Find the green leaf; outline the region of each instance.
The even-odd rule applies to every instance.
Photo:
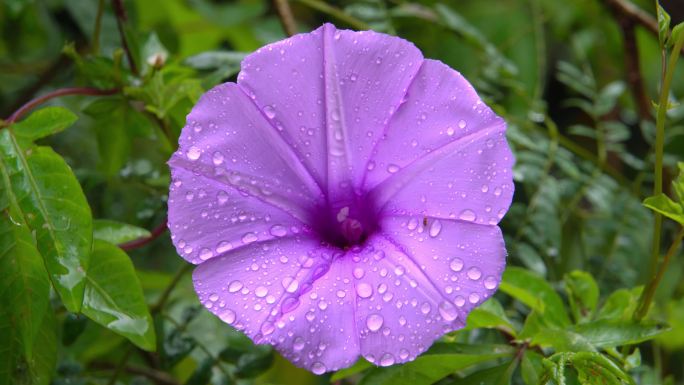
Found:
[[[92,221],[90,209],[78,181],[69,167],[62,158],[48,147],[34,146],[27,148],[22,147],[13,133],[13,128],[9,127],[0,133],[0,163],[8,176],[9,186],[6,190],[18,204],[22,215],[29,227],[35,234],[38,249],[42,256],[54,286],[68,310],[78,313],[82,304],[85,285],[85,275],[90,257],[92,241]]]
[[[613,321],[618,320],[626,321],[631,319],[639,300],[643,287],[638,287],[630,290],[626,289],[620,289],[613,292],[607,299],[597,315],[597,319],[604,319]]]
[[[115,245],[127,242],[138,238],[150,236],[150,234],[148,230],[132,225],[111,220],[99,219],[93,220],[93,235],[95,239],[105,241]]]
[[[674,27],[672,28],[671,35],[671,43],[675,46],[679,40],[684,39],[684,22],[681,22]]]
[[[677,178],[672,182],[674,192],[678,202],[681,204],[684,204],[684,162],[678,162],[678,166],[679,172]]]
[[[57,341],[55,327],[56,321],[53,311],[46,306],[42,319],[39,323],[39,327],[34,340],[32,349],[34,353],[30,358],[23,355],[20,351],[20,338],[15,332],[6,308],[0,306],[0,384],[45,385],[49,384],[54,372],[57,356]]]
[[[671,19],[669,14],[665,10],[659,3],[659,1],[656,1],[658,29],[658,33],[659,41],[661,49],[665,48],[668,41],[670,30],[670,23]]]
[[[542,373],[544,369],[541,361],[545,358],[540,354],[531,350],[525,350],[522,358],[521,365],[521,374],[522,378],[526,385],[536,385],[540,384],[540,380]]]
[[[558,351],[596,351],[601,349],[639,343],[654,338],[668,329],[660,324],[647,322],[639,323],[628,321],[614,321],[600,320],[592,322],[575,325],[562,329],[543,329],[532,338],[532,343],[544,347],[551,347]]]
[[[153,351],[156,346],[156,339],[152,319],[145,301],[140,283],[137,277],[132,263],[128,255],[116,246],[103,241],[95,240],[91,265],[88,271],[85,297],[82,310],[85,315],[94,321],[127,338],[142,349]]]
[[[36,140],[62,131],[74,123],[78,118],[74,113],[67,109],[62,107],[46,107],[32,113],[25,119],[12,125],[13,131],[17,139],[21,141],[31,142]]]
[[[185,385],[204,385],[209,384],[212,376],[212,371],[214,364],[213,358],[209,357],[201,361],[200,365],[199,365],[185,383]]]
[[[597,306],[599,295],[599,289],[597,284],[593,277],[589,273],[577,270],[575,270],[565,276],[564,280],[565,284],[565,288],[568,298],[573,316],[577,321],[585,319],[590,319]]]
[[[512,360],[503,364],[485,369],[474,372],[463,378],[458,381],[458,385],[480,385],[484,384],[491,385],[506,385],[510,384],[512,375],[517,366],[517,360]]]
[[[375,366],[363,358],[360,358],[355,364],[350,367],[339,370],[334,373],[331,377],[331,382],[337,381],[351,376],[358,373]]]
[[[448,343],[436,343],[429,351],[412,361],[402,365],[396,365],[388,367],[380,367],[372,369],[364,376],[358,385],[426,385],[434,383],[450,374],[476,364],[500,358],[511,357],[514,353],[514,349],[509,346],[503,345],[485,346],[487,345],[472,346]]]
[[[270,368],[274,360],[274,354],[273,350],[270,346],[262,345],[257,345],[248,352],[241,355],[237,361],[235,375],[239,378],[253,378],[263,373]]]
[[[493,328],[502,330],[514,337],[517,335],[515,328],[507,318],[501,305],[496,299],[491,298],[470,312],[467,319],[465,330],[470,330],[478,328]]]
[[[661,194],[649,197],[644,200],[643,204],[647,207],[679,223],[684,226],[684,204],[679,203],[672,201],[669,197],[662,193]]]
[[[11,325],[13,326],[13,332],[19,335],[25,357],[30,360],[33,355],[32,349],[42,323],[48,305],[49,295],[49,279],[41,257],[36,249],[30,231],[19,214],[16,210],[5,210],[0,212],[0,308],[4,309]]]
[[[503,274],[503,279],[500,286],[500,290],[523,303],[536,311],[542,316],[543,320],[547,321],[554,326],[561,327],[571,324],[561,298],[554,290],[549,283],[539,276],[531,272],[519,267],[509,266]]]

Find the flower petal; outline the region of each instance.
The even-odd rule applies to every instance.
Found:
[[[463,327],[468,313],[495,292],[505,265],[505,249],[502,234],[497,226],[484,226],[456,221],[432,219],[428,226],[423,226],[421,217],[388,218],[383,221],[380,233],[369,240],[368,245],[375,250],[366,254],[357,266],[354,272],[357,295],[357,327],[359,331],[361,352],[364,357],[377,365],[384,366],[411,360],[424,351],[443,334]],[[436,224],[441,228],[437,234],[429,229]]]
[[[426,59],[408,91],[407,100],[399,109],[390,122],[384,139],[379,143],[365,179],[365,188],[370,190],[379,207],[384,207],[386,212],[418,214],[442,218],[452,218],[479,223],[496,224],[506,212],[512,199],[513,187],[511,170],[514,159],[505,137],[505,122],[491,111],[480,99],[470,84],[457,72],[440,62]]]
[[[294,156],[292,150],[278,135],[251,101],[236,84],[226,83],[207,92],[192,110],[180,138],[180,148],[169,161],[173,180],[169,196],[169,224],[178,253],[191,262],[198,263],[228,250],[251,242],[285,235],[294,226],[301,228],[305,223],[310,223],[311,208],[319,204],[322,194],[315,183]]]
[[[344,196],[346,191],[339,188],[340,184],[348,187],[360,181],[375,143],[379,139],[388,120],[400,104],[407,88],[418,70],[422,61],[422,55],[414,45],[402,39],[370,31],[360,32],[337,30],[329,23],[311,33],[300,35],[266,46],[244,59],[238,82],[279,129],[287,142],[297,151],[299,158],[321,186],[326,186],[331,196]]]

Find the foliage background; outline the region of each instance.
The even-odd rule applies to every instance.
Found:
[[[448,335],[427,354],[408,365],[378,369],[364,362],[330,376],[318,377],[291,365],[268,347],[255,345],[201,308],[192,288],[189,270],[175,252],[164,228],[169,175],[165,162],[174,150],[187,113],[201,92],[220,82],[234,80],[243,56],[263,45],[286,37],[275,3],[269,1],[173,0],[158,1],[6,0],[0,3],[0,116],[7,117],[32,98],[69,86],[117,90],[108,96],[63,96],[45,104],[59,107],[37,111],[0,135],[0,156],[3,160],[0,203],[0,384],[328,384],[364,384],[595,383],[684,384],[684,261],[677,249],[656,293],[654,304],[644,322],[631,321],[642,287],[649,277],[653,214],[641,202],[653,189],[654,110],[650,100],[657,100],[662,58],[655,27],[655,5],[648,1],[583,0],[343,1],[291,0],[297,31],[308,32],[326,21],[356,29],[370,28],[414,41],[426,57],[439,59],[463,73],[488,103],[509,122],[508,137],[518,159],[515,167],[516,197],[502,224],[509,252],[509,267],[497,296],[472,314],[467,329]],[[665,193],[673,194],[669,187],[684,153],[684,107],[674,105],[668,113],[665,153]],[[79,291],[49,284],[44,265],[50,274],[81,265],[86,300],[81,315],[68,299]],[[676,25],[684,16],[684,1],[662,1]],[[672,85],[672,96],[684,95],[684,65],[680,63]],[[664,220],[663,252],[676,236],[678,224]],[[643,11],[646,22],[635,19],[618,6],[627,4]],[[41,199],[66,201],[36,212]],[[27,185],[27,173],[36,176],[39,185]],[[23,150],[29,165],[20,163]],[[131,67],[124,40],[136,70]]]

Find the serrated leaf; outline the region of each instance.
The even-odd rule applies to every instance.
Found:
[[[13,213],[9,209],[0,212],[0,307],[5,311],[13,330],[19,336],[24,355],[28,360],[32,359],[34,342],[39,331],[48,306],[49,294],[49,279],[41,257],[36,248],[29,229],[17,213]],[[16,218],[11,217],[12,213]]]
[[[459,344],[441,343],[436,343],[428,352],[420,356],[413,361],[401,365],[373,368],[363,377],[358,385],[426,385],[434,383],[450,374],[476,364],[500,358],[511,357],[514,353],[514,349],[506,345],[470,347]]]
[[[117,245],[123,243],[139,238],[148,236],[151,234],[148,230],[132,225],[111,220],[101,219],[95,219],[93,222],[93,234],[94,238]]]
[[[18,140],[23,141],[30,142],[62,131],[74,123],[78,118],[74,113],[67,109],[62,107],[46,107],[31,113],[27,118],[12,125],[14,133]]]
[[[82,312],[90,319],[125,337],[142,349],[153,351],[156,346],[156,341],[152,318],[147,307],[141,286],[129,256],[116,246],[100,240],[95,240],[92,260],[87,276],[87,282]]]
[[[503,274],[503,279],[500,286],[500,290],[513,297],[538,312],[544,320],[548,321],[551,325],[560,327],[569,325],[570,321],[562,300],[549,283],[539,276],[531,272],[519,267],[509,266]]]
[[[662,193],[658,195],[646,198],[643,202],[644,206],[645,206],[679,223],[684,226],[684,204],[672,201],[669,197]]]
[[[92,221],[90,209],[78,181],[69,167],[62,158],[48,147],[36,146],[23,148],[13,133],[13,128],[9,127],[0,133],[0,161],[8,176],[9,186],[6,190],[18,204],[19,208],[29,227],[35,234],[38,249],[42,256],[54,286],[68,310],[78,312],[81,308],[85,283],[85,272],[88,266],[92,241]]]

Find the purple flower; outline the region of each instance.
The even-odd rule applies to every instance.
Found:
[[[169,200],[169,224],[178,253],[196,265],[194,283],[201,302],[211,312],[260,343],[271,344],[295,364],[320,374],[352,365],[360,355],[381,367],[412,360],[443,334],[463,327],[469,311],[491,296],[499,284],[507,253],[498,223],[508,209],[513,193],[511,169],[514,159],[504,136],[506,123],[483,104],[470,84],[457,72],[438,61],[425,59],[414,45],[402,39],[378,33],[338,30],[328,23],[317,30],[263,47],[243,61],[238,83],[225,83],[207,92],[188,115],[178,149],[169,162],[173,178]]]

